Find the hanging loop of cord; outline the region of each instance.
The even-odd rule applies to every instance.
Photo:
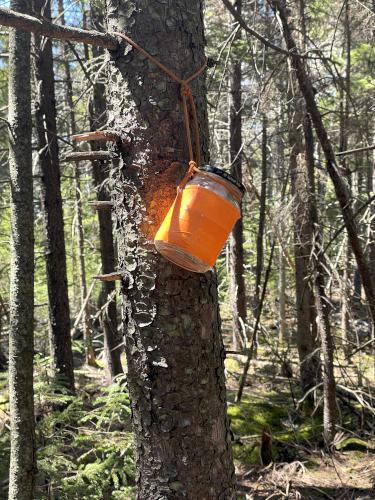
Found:
[[[181,182],[178,188],[182,189],[190,177],[199,167],[201,158],[201,151],[199,125],[197,113],[194,98],[189,83],[200,76],[207,67],[207,58],[203,66],[186,79],[181,79],[168,68],[130,38],[126,35],[118,32],[111,32],[110,34],[118,37],[124,40],[142,54],[149,60],[158,67],[173,80],[180,85],[180,89],[182,102],[184,121],[184,126],[186,131],[187,143],[189,155],[189,170]],[[190,105],[194,131],[194,139],[196,150],[194,156],[190,117],[188,105]]]

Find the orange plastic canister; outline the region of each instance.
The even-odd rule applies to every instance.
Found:
[[[241,200],[245,190],[242,184],[226,172],[216,167],[206,166],[200,168],[177,195],[175,200],[158,231],[154,242],[157,250],[165,257],[179,266],[191,271],[203,273],[213,267],[235,223],[241,217]]]

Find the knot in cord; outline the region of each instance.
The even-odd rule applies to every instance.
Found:
[[[192,96],[192,92],[190,87],[187,81],[183,81],[181,84],[181,95],[182,97],[186,97],[190,98]]]
[[[189,167],[187,172],[179,184],[177,188],[178,192],[183,192],[182,191],[189,180],[193,175],[195,172],[199,170],[197,163],[193,160],[192,160],[190,161],[189,162]]]

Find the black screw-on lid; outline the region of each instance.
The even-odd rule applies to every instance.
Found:
[[[217,175],[221,177],[227,181],[231,183],[237,188],[244,194],[246,190],[245,186],[240,182],[233,176],[227,172],[219,168],[208,165],[204,165],[204,166],[199,167],[199,170]]]

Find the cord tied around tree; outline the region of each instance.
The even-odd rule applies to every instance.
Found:
[[[178,187],[179,191],[183,188],[188,180],[199,167],[201,159],[201,149],[199,123],[193,94],[189,83],[200,76],[205,70],[207,66],[207,58],[202,66],[187,79],[182,79],[128,36],[118,32],[112,32],[111,35],[116,36],[124,40],[143,55],[154,64],[158,67],[173,80],[180,85],[180,93],[182,101],[183,113],[189,157],[189,169]],[[194,129],[195,155],[194,154],[192,136],[192,126]],[[190,104],[191,112],[190,117],[188,104]]]
[[[165,217],[155,236],[154,243],[156,248],[163,256],[177,265],[191,271],[202,273],[212,269],[235,223],[241,215],[240,203],[244,192],[244,187],[236,179],[226,172],[220,169],[208,166],[200,168],[201,156],[201,149],[199,123],[194,97],[189,83],[199,77],[207,67],[207,58],[201,67],[187,79],[182,79],[176,75],[168,68],[130,38],[122,33],[114,32],[111,36],[116,36],[126,41],[158,67],[174,81],[180,85],[180,92],[189,158],[189,168],[177,188],[177,196]],[[195,153],[193,145],[192,129],[194,134]],[[189,183],[193,176],[193,181]]]

